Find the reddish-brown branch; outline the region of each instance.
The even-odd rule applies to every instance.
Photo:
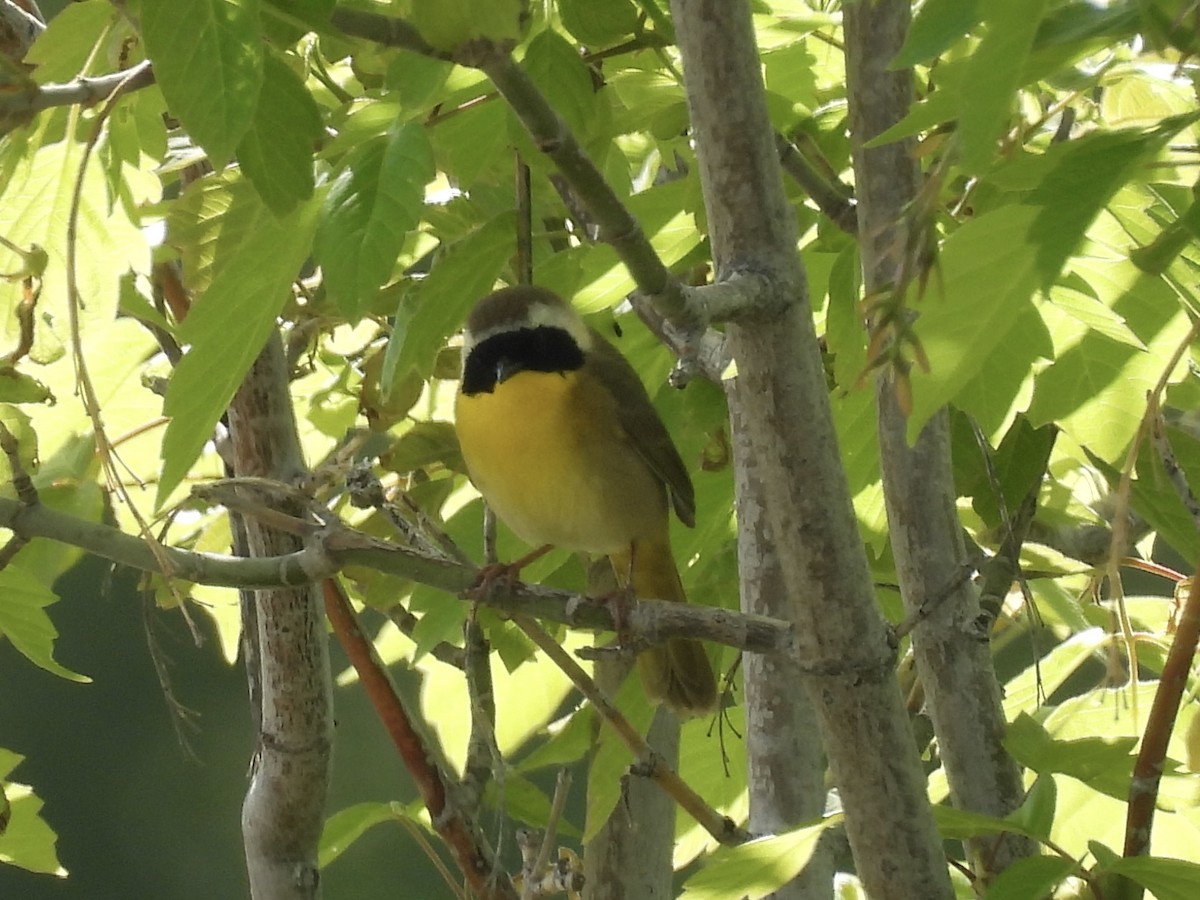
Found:
[[[476,896],[490,900],[517,900],[518,896],[506,873],[497,868],[493,855],[467,814],[454,803],[445,773],[432,758],[399,697],[370,640],[362,631],[341,585],[336,579],[328,578],[322,583],[327,616],[362,685],[420,792],[434,827],[450,849]]]
[[[1156,802],[1169,740],[1176,720],[1182,696],[1200,636],[1200,592],[1197,588],[1200,572],[1194,576],[1186,601],[1179,617],[1174,638],[1165,662],[1144,733],[1141,748],[1135,764],[1129,794],[1124,851],[1124,856],[1131,857],[1147,854],[1149,848]]]

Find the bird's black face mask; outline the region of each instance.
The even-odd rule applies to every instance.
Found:
[[[550,326],[539,326],[494,334],[474,347],[466,360],[462,382],[462,392],[469,396],[481,393],[490,393],[500,384],[520,371],[565,372],[580,369],[583,364],[583,353],[570,333],[561,328]]]

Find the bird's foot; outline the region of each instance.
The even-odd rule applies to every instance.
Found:
[[[492,597],[497,589],[507,592],[511,591],[519,582],[520,571],[553,548],[550,544],[543,546],[510,563],[491,563],[480,568],[476,575],[474,584],[465,592],[469,595],[479,596],[486,601]]]

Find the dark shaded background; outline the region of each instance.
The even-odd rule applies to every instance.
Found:
[[[55,587],[62,600],[47,610],[61,634],[55,657],[70,669],[91,676],[93,684],[69,683],[37,668],[6,643],[0,643],[0,745],[28,757],[12,774],[13,780],[31,784],[45,803],[42,814],[58,835],[59,859],[71,874],[65,880],[0,865],[0,900],[207,900],[248,897],[240,831],[240,808],[253,741],[243,670],[224,663],[214,637],[197,650],[179,612],[149,608],[128,573],[110,579],[106,565],[90,558],[68,572]],[[415,795],[389,741],[356,684],[335,692],[337,725],[331,812],[360,801],[410,800]],[[381,825],[369,832],[323,873],[328,898],[447,897],[447,888],[400,826]],[[147,621],[169,663],[172,688],[178,701],[197,713],[182,745],[148,648]],[[332,648],[335,674],[346,665],[337,645]],[[205,616],[192,614],[207,629]]]

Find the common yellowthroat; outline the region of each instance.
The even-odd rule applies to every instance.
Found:
[[[608,556],[619,584],[630,587],[636,597],[686,601],[669,540],[669,509],[690,527],[694,525],[694,491],[688,472],[637,374],[624,357],[557,295],[538,287],[518,286],[499,290],[480,300],[469,316],[464,331],[462,380],[456,401],[456,428],[470,476],[495,513],[525,542]],[[685,717],[705,714],[716,708],[717,690],[713,669],[699,640],[674,639],[638,654],[637,663],[647,695]]]

